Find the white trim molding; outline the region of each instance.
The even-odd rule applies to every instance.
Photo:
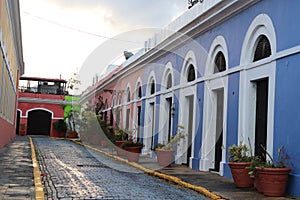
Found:
[[[160,111],[159,117],[160,115],[159,126],[159,132],[158,143],[165,144],[168,142],[168,136],[169,130],[172,134],[172,131],[173,117],[169,118],[170,107],[173,105],[174,99],[172,89],[174,85],[174,78],[172,64],[171,62],[168,62],[165,67],[163,74],[161,85],[161,91],[163,91],[160,96]],[[172,83],[171,88],[167,88],[167,84],[169,75],[171,75]],[[172,101],[173,102],[168,102],[166,99],[171,97]],[[171,126],[169,128],[169,124],[170,122]],[[171,105],[168,104],[172,103],[171,104]]]
[[[205,76],[210,76],[214,73],[215,61],[218,52],[222,52],[225,58],[226,66],[225,72],[219,72],[214,74],[222,74],[224,76],[219,76],[213,79],[209,79],[205,80],[204,97],[204,111],[202,133],[203,131],[202,140],[202,148],[200,166],[200,170],[205,171],[209,171],[210,168],[214,168],[215,162],[215,154],[216,136],[217,132],[216,128],[217,124],[217,113],[218,91],[223,90],[223,123],[222,127],[223,131],[222,146],[226,146],[227,128],[227,113],[228,91],[228,78],[227,74],[228,66],[228,53],[227,46],[225,40],[223,36],[217,36],[212,43],[209,52],[207,59],[206,64]],[[224,170],[224,165],[226,162],[226,149],[222,148],[222,156],[220,164],[219,173],[222,177]]]
[[[54,118],[54,113],[52,111],[45,108],[33,108],[26,111],[26,116],[24,117],[28,118],[28,113],[32,111],[39,110],[41,110],[51,113],[51,119],[61,119],[59,118]]]
[[[195,81],[197,78],[197,70],[198,70],[195,53],[190,49],[185,56],[183,65],[181,70],[180,79],[180,83],[179,88],[180,86],[179,107],[179,111],[178,125],[184,126],[184,130],[187,134],[187,129],[189,124],[189,120],[191,120],[193,125],[191,133],[190,132],[192,140],[190,145],[192,145],[191,150],[191,157],[187,159],[188,153],[188,134],[185,139],[181,141],[179,148],[177,149],[176,162],[178,164],[186,163],[188,159],[189,159],[189,167],[193,166],[192,165],[191,161],[193,158],[194,147],[195,143],[193,142],[195,137],[196,117],[196,101],[197,93]],[[195,74],[195,80],[193,81],[189,82],[187,81],[189,65],[193,65]],[[193,106],[193,114],[192,119],[190,119],[190,114],[187,110],[187,106]],[[190,105],[190,98],[193,98],[193,105]]]
[[[254,19],[249,27],[244,40],[240,61],[241,65],[248,65],[250,62],[253,66],[257,65],[256,67],[246,68],[240,72],[240,77],[239,110],[238,139],[239,143],[241,141],[248,145],[248,139],[250,137],[251,145],[254,146],[255,135],[256,93],[256,86],[255,81],[265,78],[268,78],[268,103],[267,126],[267,143],[266,147],[271,156],[273,153],[274,117],[275,95],[275,88],[276,60],[272,59],[276,54],[276,38],[274,26],[270,18],[267,14],[260,14]],[[261,35],[266,36],[269,40],[271,47],[271,57],[264,60],[271,59],[271,61],[269,62],[258,61],[253,63],[254,52],[258,41]]]

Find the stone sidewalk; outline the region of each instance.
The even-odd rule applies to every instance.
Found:
[[[216,194],[218,196],[222,199],[239,200],[279,200],[298,199],[300,198],[286,197],[267,197],[262,194],[258,193],[254,188],[236,188],[233,182],[233,180],[219,175],[215,173],[207,172],[196,171],[189,168],[187,166],[174,164],[168,167],[162,168],[158,165],[156,159],[151,158],[149,155],[141,155],[138,163],[137,167],[141,166],[143,168],[171,176],[172,177],[178,178],[183,182],[189,184],[193,186],[197,186],[202,187],[208,190],[212,195]],[[112,156],[121,158],[121,160],[126,160],[126,156],[118,156],[114,150],[114,149],[105,148],[97,146],[92,146],[92,148],[98,149],[103,152]]]
[[[35,199],[35,190],[33,178],[33,169],[31,155],[31,149],[29,139],[29,137],[25,136],[26,137],[16,136],[10,143],[4,147],[0,149],[0,169],[1,173],[0,178],[0,200],[27,200]]]

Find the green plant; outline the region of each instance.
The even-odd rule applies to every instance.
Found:
[[[117,126],[114,133],[114,137],[115,141],[118,140],[128,140],[128,136],[132,133],[131,132],[125,129],[122,129],[118,127]]]
[[[161,149],[165,147],[166,146],[160,143],[158,143],[155,147],[155,149]]]
[[[104,107],[103,97],[102,96],[98,96],[98,101],[95,106],[95,113],[98,114]]]
[[[81,112],[81,115],[79,123],[78,121],[80,137],[84,140],[90,143],[98,143],[105,138],[106,138],[105,133],[105,129],[101,127],[98,116],[94,113],[95,112],[84,110],[86,111]]]
[[[177,126],[177,131],[176,135],[172,136],[170,140],[165,145],[160,143],[156,145],[155,149],[166,150],[172,150],[177,143],[177,145],[181,144],[178,142],[182,139],[185,139],[185,136],[184,127],[180,125]]]
[[[78,111],[74,109],[70,110],[67,114],[67,115],[65,119],[67,123],[67,127],[70,131],[74,132],[78,132],[76,131],[77,125],[78,120],[79,122],[79,111]]]
[[[261,147],[265,152],[266,154],[269,158],[269,160],[268,160],[261,165],[261,167],[266,168],[285,168],[286,166],[286,161],[288,158],[288,156],[285,150],[284,146],[279,147],[278,150],[277,156],[277,160],[276,162],[273,158],[263,145],[261,145]]]
[[[53,128],[59,132],[64,133],[66,133],[67,130],[67,126],[64,120],[63,119],[59,119],[59,120],[53,123]]]
[[[130,147],[143,147],[144,146],[143,143],[136,141],[128,141],[124,143],[120,146],[123,148]]]
[[[264,165],[264,161],[260,158],[262,157],[257,156],[253,156],[251,159],[251,161],[252,163],[247,167],[246,168],[250,169],[249,174],[250,176],[254,176],[255,175],[257,171],[257,167],[262,167]]]
[[[257,172],[257,167],[262,168],[285,168],[286,166],[286,161],[288,158],[288,156],[286,152],[285,151],[284,146],[282,146],[278,148],[278,162],[274,161],[273,157],[267,152],[266,148],[262,145],[261,144],[261,148],[266,152],[266,154],[269,158],[269,160],[265,161],[260,157],[258,156],[253,156],[251,160],[252,162],[252,164],[248,167],[246,167],[250,169],[249,175],[252,176]]]
[[[81,83],[78,76],[78,73],[74,72],[76,73],[73,73],[72,77],[67,81],[67,87],[69,90],[73,90],[76,88],[74,87],[81,84]]]
[[[251,162],[252,160],[252,156],[250,154],[250,148],[246,145],[241,142],[237,147],[235,144],[231,146],[228,148],[229,156],[229,161],[232,162]]]

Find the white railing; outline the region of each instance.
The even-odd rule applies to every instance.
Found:
[[[150,49],[155,47],[158,44],[165,40],[169,37],[174,33],[179,31],[180,30],[188,24],[212,8],[223,0],[203,0],[202,4],[201,2],[200,2],[196,4],[190,9],[188,10],[169,24],[159,32],[147,41],[145,42],[146,50],[146,51]]]

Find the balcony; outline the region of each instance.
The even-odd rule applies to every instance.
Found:
[[[20,77],[19,92],[20,93],[31,93],[38,94],[57,95],[67,95],[68,93],[66,89],[66,83],[68,82],[62,79],[39,78],[35,77]]]

